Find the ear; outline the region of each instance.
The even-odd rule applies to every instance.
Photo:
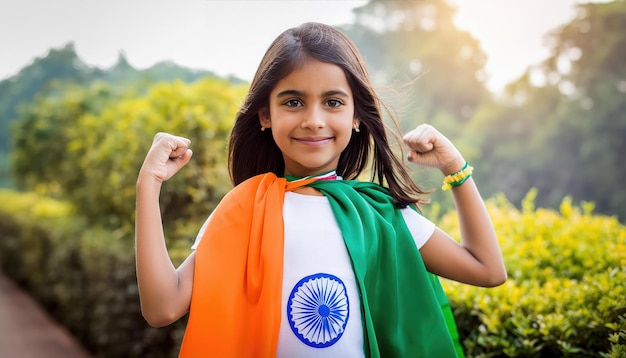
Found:
[[[259,109],[258,114],[260,124],[262,128],[270,128],[271,126],[271,122],[269,114],[269,109],[266,107]]]
[[[359,126],[360,128],[360,121],[361,123],[360,119],[356,118],[354,118],[353,122],[353,126],[354,130],[358,132],[360,131]]]

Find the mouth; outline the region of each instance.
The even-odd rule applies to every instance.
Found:
[[[335,138],[333,137],[304,137],[300,138],[294,138],[294,140],[304,145],[311,146],[321,146],[326,144],[330,142]]]

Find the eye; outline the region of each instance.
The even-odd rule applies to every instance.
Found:
[[[340,100],[336,99],[329,99],[326,103],[329,107],[334,108],[340,107],[344,103]]]
[[[285,102],[284,103],[285,106],[290,107],[299,107],[303,106],[303,104],[300,100],[296,99],[290,99]]]

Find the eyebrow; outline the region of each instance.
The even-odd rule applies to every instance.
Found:
[[[278,98],[289,96],[306,97],[307,95],[305,92],[296,90],[285,90],[280,92],[275,96]],[[345,92],[340,90],[330,90],[322,93],[322,97],[335,96],[341,96],[349,99],[349,95]]]

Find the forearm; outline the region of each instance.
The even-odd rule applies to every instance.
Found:
[[[137,184],[136,223],[136,234],[135,241],[137,278],[142,312],[148,322],[155,325],[166,324],[176,316],[174,302],[179,289],[178,273],[169,256],[165,242],[160,211],[159,196],[161,184],[151,178],[140,178]]]
[[[486,278],[485,286],[499,285],[506,280],[506,273],[496,233],[484,203],[476,186],[471,176],[461,185],[451,188],[458,214],[461,237],[461,244],[482,266],[483,273]]]

